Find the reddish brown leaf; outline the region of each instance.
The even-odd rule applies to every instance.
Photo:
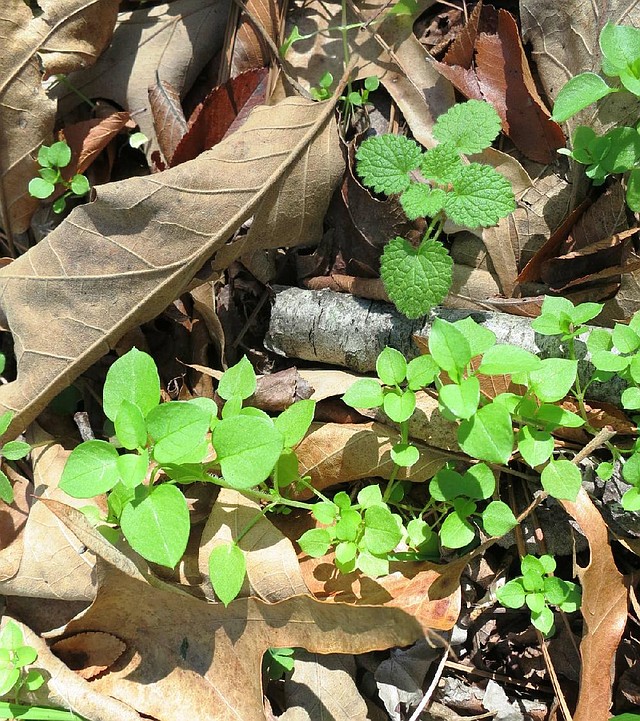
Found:
[[[156,83],[149,87],[149,101],[158,143],[165,159],[170,163],[177,147],[188,128],[182,107],[179,91],[169,83],[156,78]]]
[[[246,12],[242,12],[234,43],[231,67],[231,76],[234,77],[249,70],[265,67],[269,64],[271,56],[269,49],[260,31]],[[248,0],[245,5],[252,17],[256,19],[274,42],[277,46],[282,12],[278,0]]]
[[[72,159],[70,164],[65,170],[65,175],[69,177],[77,173],[83,173],[118,133],[120,133],[130,120],[129,112],[115,112],[104,118],[97,118],[76,123],[65,127],[61,134],[61,139],[66,140],[72,151]]]
[[[540,163],[553,163],[556,159],[556,149],[565,145],[564,133],[558,124],[550,119],[550,114],[537,92],[520,39],[516,22],[512,15],[505,10],[496,11],[492,6],[483,6],[479,3],[469,21],[469,30],[462,33],[446,56],[443,63],[437,63],[438,70],[468,97],[487,100],[493,104],[501,118],[504,131],[525,156]]]
[[[214,89],[196,109],[189,120],[187,131],[176,148],[171,161],[172,166],[191,160],[218,143],[243,123],[253,107],[264,102],[266,89],[267,71],[264,67],[243,74]]]
[[[594,719],[605,719],[609,717],[612,698],[611,694],[615,656],[626,622],[627,614],[627,589],[624,578],[617,568],[610,548],[607,526],[585,490],[581,489],[576,502],[560,501],[565,509],[579,524],[589,543],[591,557],[588,567],[578,569],[582,590],[582,603],[581,610],[585,625],[580,649],[582,660],[578,706],[573,717],[574,721],[590,721]]]

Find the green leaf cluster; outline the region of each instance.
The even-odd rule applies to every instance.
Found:
[[[640,98],[640,30],[631,26],[613,24],[609,22],[603,28],[598,38],[602,57],[602,71],[607,76],[618,80],[623,88],[611,86],[599,75],[589,72],[576,75],[565,84],[557,96],[552,117],[556,121],[563,122],[589,106],[622,89]],[[576,161],[587,166],[586,173],[595,185],[601,185],[609,175],[628,172],[626,198],[628,206],[636,213],[640,208],[640,124],[635,127],[618,126],[599,136],[590,126],[578,126],[572,136],[572,151],[564,149],[559,152],[569,155]]]
[[[349,573],[357,569],[374,578],[389,574],[389,560],[394,557],[394,551],[402,542],[419,552],[432,552],[434,537],[427,524],[419,519],[414,519],[405,526],[400,515],[392,512],[378,485],[364,487],[357,495],[357,502],[353,503],[349,495],[344,492],[337,493],[334,498],[314,505],[313,516],[326,527],[312,529],[304,533],[299,540],[300,548],[311,557],[322,557],[333,547],[335,551],[335,565],[341,573]]]
[[[31,180],[28,187],[30,195],[35,198],[46,199],[54,193],[57,185],[61,185],[68,191],[54,201],[53,208],[55,213],[62,213],[66,206],[66,199],[72,195],[81,197],[89,192],[90,186],[87,177],[81,174],[74,175],[70,180],[65,180],[60,169],[67,167],[71,161],[71,149],[65,141],[60,141],[48,146],[41,146],[38,152],[37,160],[40,167],[38,177]]]
[[[14,621],[8,620],[0,633],[0,697],[12,694],[15,701],[19,699],[20,692],[24,687],[29,691],[35,691],[43,684],[45,680],[41,672],[36,669],[26,671],[25,667],[34,663],[38,655],[36,649],[25,644],[21,629]]]
[[[16,440],[5,443],[0,449],[0,457],[8,461],[15,461],[25,457],[31,450],[30,445],[24,441]],[[13,488],[9,479],[4,472],[0,469],[0,499],[8,504],[13,503],[14,497]],[[10,411],[5,411],[0,417],[0,436],[4,435],[10,424],[14,414]]]
[[[118,526],[131,547],[149,561],[173,568],[184,554],[190,531],[189,514],[185,497],[179,486],[197,481],[210,482],[243,491],[255,489],[273,494],[273,504],[281,501],[280,490],[299,479],[298,462],[293,449],[303,438],[312,422],[315,402],[308,400],[298,401],[274,419],[260,410],[244,405],[256,390],[256,374],[246,357],[222,374],[218,388],[222,409],[211,399],[206,398],[160,403],[160,381],[154,361],[149,355],[134,348],[113,363],[107,374],[103,392],[103,412],[114,424],[116,444],[101,440],[84,441],[73,450],[64,468],[60,484],[62,490],[75,498],[88,498],[108,492],[108,516],[100,522],[107,536]],[[237,596],[245,576],[245,562],[242,550],[234,543],[216,547],[211,554],[209,565],[213,589],[225,605]],[[271,488],[265,486],[267,479],[273,482]]]
[[[526,605],[530,609],[532,624],[546,636],[554,634],[554,615],[550,605],[568,613],[578,610],[581,604],[581,589],[577,584],[563,580],[552,575],[556,568],[555,559],[547,554],[539,557],[528,555],[521,560],[521,571],[522,575],[508,582],[496,591],[497,600],[505,607],[517,609]]]
[[[390,298],[407,317],[415,318],[426,313],[444,298],[451,284],[453,263],[438,238],[446,217],[457,224],[473,228],[492,226],[515,209],[515,200],[509,181],[492,167],[474,162],[466,163],[462,155],[479,153],[491,144],[501,130],[501,122],[494,108],[484,101],[472,100],[454,106],[435,122],[433,134],[440,144],[424,152],[415,142],[404,136],[382,135],[369,138],[363,142],[357,152],[357,170],[364,184],[378,193],[399,194],[400,202],[408,218],[414,220],[422,217],[434,219],[417,249],[400,236],[392,239],[385,248],[381,261],[381,276]]]

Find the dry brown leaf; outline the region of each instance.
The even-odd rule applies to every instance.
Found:
[[[387,15],[382,23],[370,26],[361,32],[353,29],[348,36],[350,58],[356,58],[357,77],[361,79],[375,74],[398,105],[407,121],[415,138],[427,148],[435,144],[431,131],[435,119],[454,105],[455,99],[451,85],[438,74],[426,51],[412,32],[413,20],[405,16]],[[340,38],[334,31],[316,35],[306,43],[295,43],[287,53],[286,64],[290,72],[306,89],[316,85],[321,76],[328,71],[337,79],[343,74],[342,50],[335,51]],[[296,24],[301,34],[317,32],[338,24],[341,16],[341,3],[336,0],[311,0],[296,7],[287,19],[287,35]],[[387,0],[375,0],[361,7],[361,15],[357,18],[349,11],[349,22],[366,21],[387,9]],[[433,4],[435,0],[419,0],[417,12],[421,13]]]
[[[31,443],[40,444],[32,452],[34,486],[30,491],[34,496],[24,528],[9,547],[0,551],[3,563],[7,557],[19,557],[20,561],[16,573],[0,581],[0,592],[6,595],[24,596],[70,600],[91,600],[94,596],[94,582],[92,576],[95,559],[47,507],[45,501],[49,499],[63,500],[78,508],[91,503],[86,499],[72,499],[57,488],[65,463],[70,453],[34,424],[28,437]]]
[[[0,188],[0,208],[3,228],[8,234],[23,232],[28,228],[31,216],[40,203],[28,194],[28,181],[37,175],[38,166],[34,159],[40,146],[52,141],[56,106],[42,88],[42,69],[46,77],[54,74],[70,72],[91,65],[109,42],[117,14],[118,0],[41,0],[37,7],[44,12],[36,17],[23,0],[8,0],[3,5],[0,21],[3,49],[0,61]]]
[[[115,663],[122,656],[127,646],[114,635],[100,632],[91,632],[76,634],[65,638],[52,644],[51,649],[70,669],[77,670],[80,677],[89,680],[97,676]]]
[[[341,483],[374,476],[388,479],[395,467],[390,455],[391,447],[400,440],[400,436],[389,427],[378,423],[368,423],[362,424],[312,423],[308,433],[296,449],[301,475],[310,477],[312,485],[319,490]],[[416,442],[421,457],[418,462],[409,468],[401,470],[397,477],[417,482],[428,480],[440,469],[447,459],[445,453]],[[308,497],[309,491],[299,493],[299,497]]]
[[[63,630],[65,634],[90,631],[112,633],[126,644],[127,650],[117,669],[92,682],[92,687],[162,721],[203,721],[211,719],[218,721],[259,721],[264,720],[260,669],[263,653],[270,647],[302,647],[314,653],[358,653],[412,643],[425,633],[418,623],[399,609],[322,603],[307,596],[299,596],[272,605],[253,598],[236,600],[226,607],[154,587],[100,562],[98,595],[92,606]]]
[[[110,142],[131,120],[128,112],[115,112],[106,117],[83,121],[65,127],[60,134],[60,139],[66,140],[72,151],[72,158],[70,164],[64,170],[64,176],[68,178],[77,173],[84,173],[85,171]]]
[[[159,147],[165,160],[170,164],[176,149],[187,130],[187,122],[181,104],[179,91],[170,83],[157,78],[155,83],[148,88],[150,109],[152,114],[154,128]]]
[[[97,97],[110,99],[133,114],[143,133],[153,140],[155,136],[147,89],[156,83],[156,79],[170,83],[183,95],[190,87],[204,66],[222,45],[230,0],[176,0],[171,3],[120,14],[110,47],[91,70],[71,74],[69,79],[73,86],[89,98]],[[61,112],[67,112],[80,103],[76,94],[65,86],[57,92]],[[156,147],[153,141],[149,146],[149,151]]]
[[[538,95],[520,39],[516,21],[509,12],[477,3],[464,31],[458,36],[445,56],[443,62],[435,63],[438,70],[469,98],[484,99],[492,103],[501,118],[504,131],[525,156],[539,163],[552,163],[556,161],[556,149],[565,145],[564,135],[559,125],[551,120],[549,112]]]
[[[260,30],[254,26],[252,19],[245,12],[241,12],[240,19],[234,41],[230,76],[234,77],[246,71],[267,66],[271,58],[270,52]],[[279,0],[248,0],[244,4],[253,17],[258,21],[277,46],[280,28],[282,11]]]
[[[551,6],[547,0],[523,0],[520,4],[520,16],[524,41],[532,44],[532,54],[542,86],[550,99],[554,101],[559,91],[570,78],[582,72],[600,72],[601,62],[598,40],[601,29],[608,21],[640,27],[640,4],[623,0],[610,0],[606,3],[586,3],[581,0],[570,0]],[[576,124],[584,124],[586,119],[599,133],[614,125],[635,125],[640,109],[640,103],[628,93],[613,93],[598,104],[599,112],[594,113],[592,108],[568,121],[566,129],[570,137]]]
[[[261,513],[260,505],[239,492],[231,489],[221,489],[202,533],[199,552],[199,569],[204,578],[208,578],[208,561],[211,551],[218,545],[233,542],[253,523],[250,528],[242,537],[238,544],[245,556],[247,575],[241,597],[256,595],[268,602],[275,602],[308,592],[299,569],[296,553],[291,542]],[[259,521],[254,520],[260,515]]]
[[[257,108],[239,131],[193,162],[146,178],[134,178],[100,187],[95,201],[76,209],[55,231],[9,266],[0,269],[2,295],[1,322],[13,332],[19,379],[0,388],[0,408],[16,413],[10,432],[14,434],[29,423],[60,390],[104,354],[123,334],[156,315],[184,290],[205,261],[222,248],[228,263],[244,249],[306,242],[322,232],[322,218],[343,168],[331,103],[320,104],[293,97],[274,107]],[[240,241],[224,245],[229,236],[253,213],[255,217],[248,235]]]
[[[36,667],[44,672],[48,681],[35,692],[23,692],[27,703],[72,709],[76,713],[92,721],[142,721],[142,717],[130,706],[109,696],[99,693],[92,684],[70,669],[58,658],[54,655],[45,640],[16,619],[12,619],[21,629],[26,645],[33,647],[38,654]],[[3,622],[8,621],[8,616],[4,615]]]
[[[324,655],[312,654],[302,650],[296,650],[294,668],[291,677],[285,679],[283,693],[288,710],[278,720],[283,721],[315,721],[320,718],[335,721],[356,721],[367,718],[367,707],[358,690],[355,679],[357,671],[355,661],[352,656],[342,655]]]
[[[585,625],[580,650],[582,659],[578,705],[573,717],[574,721],[590,721],[594,719],[605,719],[609,717],[612,700],[612,685],[616,652],[626,624],[627,614],[627,589],[624,577],[618,570],[614,560],[609,542],[607,525],[585,490],[581,489],[575,502],[561,501],[564,508],[578,523],[588,540],[590,549],[590,563],[584,568],[578,567],[577,572],[582,588],[582,600],[581,611]]]

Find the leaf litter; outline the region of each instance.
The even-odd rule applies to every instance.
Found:
[[[371,197],[353,170],[353,155],[362,138],[340,133],[333,114],[338,96],[318,105],[286,88],[315,87],[325,70],[341,78],[344,58],[330,27],[340,22],[341,3],[294,3],[285,30],[280,6],[274,1],[244,3],[240,21],[227,3],[176,2],[118,13],[114,2],[40,4],[42,16],[17,0],[4,10],[8,42],[0,119],[3,130],[2,215],[8,254],[16,255],[12,236],[23,236],[38,205],[25,191],[38,147],[53,140],[54,127],[74,148],[73,172],[81,172],[108,154],[107,179],[46,238],[0,269],[2,324],[12,335],[16,364],[11,381],[0,386],[0,406],[15,414],[7,439],[31,424],[32,468],[5,466],[16,488],[16,502],[0,514],[0,589],[14,615],[30,619],[23,631],[52,677],[49,694],[29,699],[71,708],[88,719],[272,718],[279,704],[282,718],[366,718],[375,702],[353,681],[364,673],[374,674],[388,718],[404,718],[423,697],[428,660],[413,649],[393,654],[399,667],[389,674],[371,651],[407,646],[427,636],[439,649],[442,634],[491,606],[491,584],[472,574],[482,550],[497,569],[505,555],[489,544],[448,563],[393,564],[389,575],[376,579],[358,574],[336,575],[333,555],[312,559],[296,550],[301,531],[317,524],[307,513],[260,519],[245,532],[261,507],[230,488],[190,500],[199,514],[185,558],[174,577],[110,547],[69,504],[71,500],[57,488],[73,430],[46,407],[74,381],[95,423],[105,353],[141,344],[159,357],[168,337],[186,370],[178,377],[161,366],[165,398],[194,398],[194,376],[212,378],[203,364],[222,349],[221,366],[231,365],[246,349],[256,366],[267,373],[289,365],[264,349],[268,285],[300,281],[353,294],[361,281],[376,281],[384,226],[403,222],[394,201]],[[546,109],[570,74],[597,68],[597,36],[607,19],[640,24],[636,9],[616,4],[604,14],[571,1],[558,10],[584,42],[575,48],[538,0],[524,0],[517,19],[506,9],[479,4],[456,13],[420,1],[415,9],[459,25],[451,40],[421,45],[405,15],[392,13],[377,21],[386,4],[378,0],[363,9],[347,2],[348,21],[366,23],[346,38],[356,79],[377,75],[384,90],[373,96],[367,123],[409,134],[429,149],[434,120],[455,102],[454,90],[492,101],[513,144],[490,149],[482,159],[511,179],[520,205],[512,217],[474,236],[483,266],[456,262],[450,307],[491,307],[529,317],[538,315],[544,290],[564,291],[569,297],[608,300],[608,317],[625,320],[640,306],[634,241],[620,185],[612,185],[579,217],[587,185],[560,169],[555,152],[566,140]],[[626,627],[628,580],[601,514],[583,490],[575,503],[562,502],[588,540],[589,558],[574,561],[584,596],[580,667],[555,684],[577,699],[573,719],[607,718],[613,702],[622,709],[613,663]],[[354,492],[394,473],[389,454],[398,437],[388,416],[351,422],[318,421],[297,449],[301,468],[318,491],[332,493],[334,485]],[[421,394],[411,431],[420,455],[407,477],[420,489],[457,449],[455,434],[429,394]],[[239,598],[223,608],[207,586],[207,557],[214,546],[240,537],[249,573]],[[149,174],[118,167],[131,120],[148,136],[147,158],[160,148],[171,169]],[[303,647],[281,689],[262,682],[261,660],[268,648]],[[300,371],[321,399],[342,394],[353,375],[318,367]],[[508,672],[485,688],[480,711],[513,712],[510,684],[519,682]],[[634,425],[615,407],[588,406],[591,421],[626,432]],[[456,669],[478,691],[476,673],[496,674],[490,654],[474,669],[463,641]],[[303,30],[321,31],[277,60],[271,50],[296,23]],[[78,112],[78,93],[114,103],[106,117]],[[638,108],[622,106],[614,94],[596,123],[606,128],[608,116],[636,118]],[[482,389],[490,397],[510,388],[506,375]],[[408,681],[400,667],[403,653],[420,661]],[[61,72],[70,77],[49,92],[40,81]],[[444,690],[437,697],[460,711],[465,705]],[[69,609],[64,622],[54,622],[53,602]],[[493,640],[515,633],[499,619]],[[536,643],[530,639],[518,653],[522,661]],[[488,651],[480,629],[472,643]],[[43,599],[39,611],[28,610],[33,597]],[[77,616],[72,601],[91,603]]]

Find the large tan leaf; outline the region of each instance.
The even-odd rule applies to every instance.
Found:
[[[264,720],[260,674],[262,656],[268,647],[302,647],[314,653],[358,653],[412,643],[425,633],[413,618],[399,609],[322,603],[307,596],[298,596],[272,605],[253,598],[236,600],[226,608],[220,604],[211,604],[164,589],[156,588],[100,562],[99,589],[93,605],[64,628],[64,635],[91,630],[112,633],[127,645],[123,660],[110,672],[92,682],[92,687],[162,721],[259,721]]]
[[[71,75],[70,82],[87,97],[108,98],[133,114],[142,131],[150,138],[155,137],[148,93],[149,86],[155,85],[157,80],[171,84],[182,96],[189,89],[204,66],[222,45],[229,4],[229,0],[176,0],[171,3],[120,14],[111,45],[92,69]],[[61,108],[64,113],[79,103],[79,97],[65,85],[58,92]]]
[[[319,104],[293,97],[276,106],[257,108],[239,131],[194,161],[152,176],[100,186],[96,201],[76,209],[52,234],[9,266],[0,270],[0,322],[13,332],[18,370],[17,380],[0,388],[0,409],[12,409],[16,414],[10,434],[27,425],[54,396],[107,351],[126,331],[155,316],[185,289],[203,263],[221,248],[234,231],[254,213],[264,223],[288,224],[288,231],[272,225],[270,238],[264,229],[256,229],[254,244],[227,244],[224,257],[232,261],[240,250],[256,250],[260,241],[279,245],[285,236],[290,243],[306,241],[307,236],[295,237],[290,228],[307,230],[322,220],[331,195],[344,169],[330,103]],[[277,184],[291,197],[290,187],[304,188],[305,202],[290,205],[286,216],[281,208],[266,207]]]
[[[0,38],[3,44],[0,60],[0,204],[2,223],[5,231],[16,233],[27,229],[29,221],[39,202],[28,194],[28,181],[37,174],[37,165],[33,159],[40,145],[52,140],[56,106],[42,88],[42,66],[46,76],[69,72],[91,65],[109,42],[117,14],[118,0],[41,0],[38,5],[44,13],[35,18],[25,0],[6,0],[0,11]]]

